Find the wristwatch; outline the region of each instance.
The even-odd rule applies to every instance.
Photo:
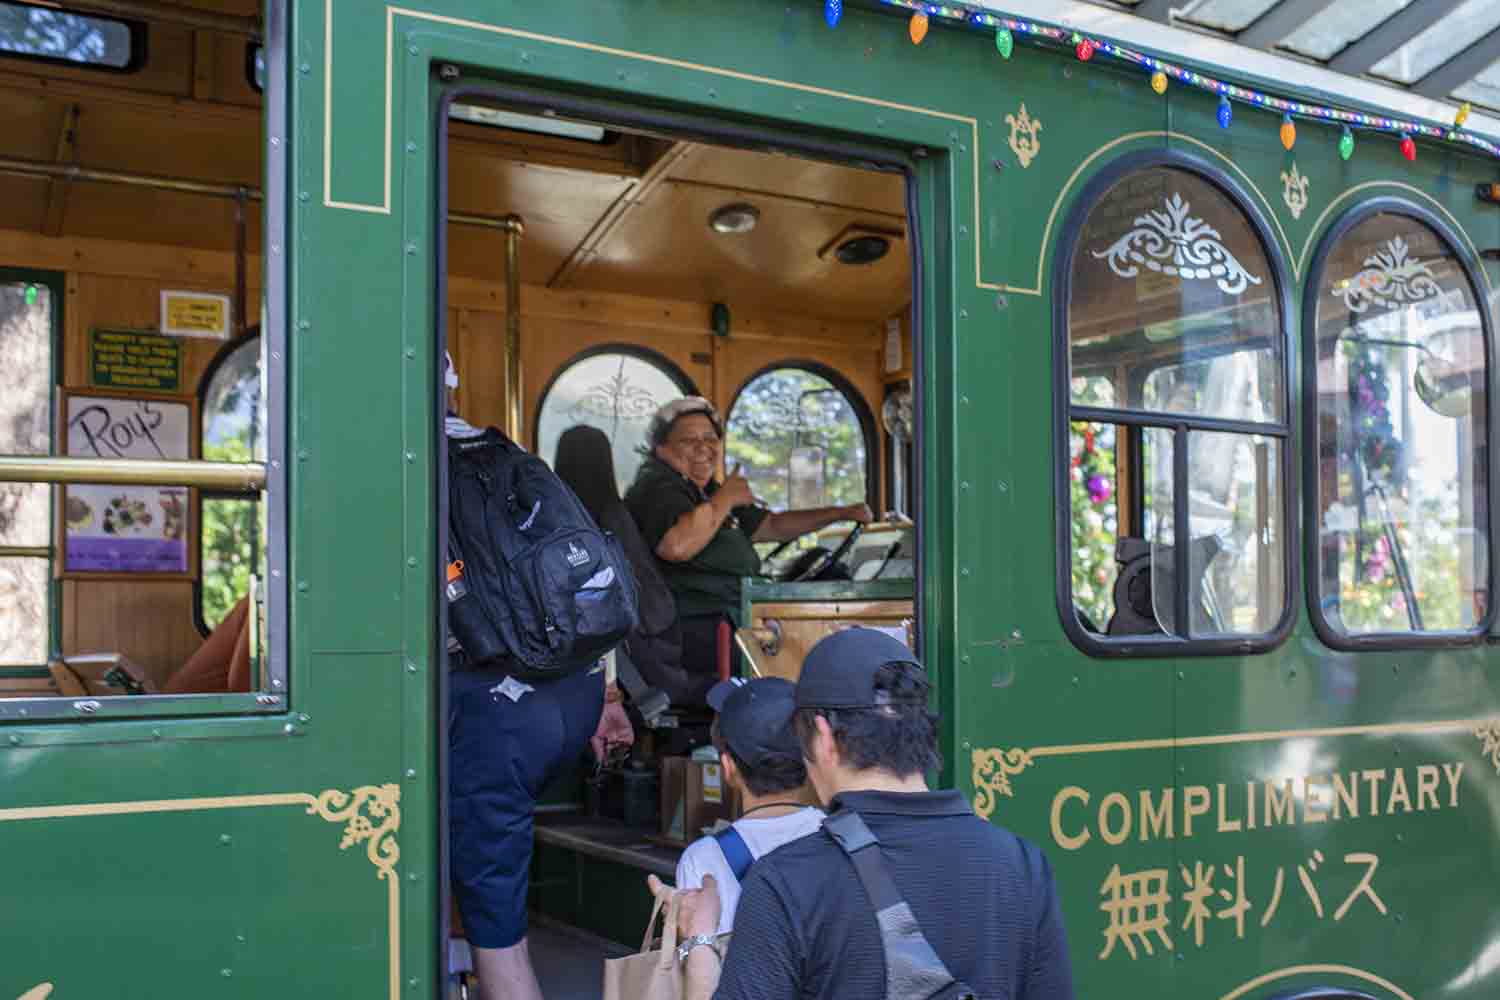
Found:
[[[693,949],[701,945],[709,947],[722,962],[723,956],[718,943],[717,935],[695,935],[682,941],[677,950],[676,956],[679,964],[684,963]]]

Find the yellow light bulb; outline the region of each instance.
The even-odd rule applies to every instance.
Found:
[[[1167,75],[1158,69],[1151,77],[1151,84],[1153,91],[1160,96],[1166,92],[1168,85]]]
[[[1455,116],[1454,123],[1456,127],[1462,127],[1468,119],[1471,112],[1471,103],[1466,101],[1459,108]]]

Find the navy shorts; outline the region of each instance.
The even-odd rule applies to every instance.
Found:
[[[582,672],[559,680],[537,683],[517,701],[493,689],[505,679],[503,674],[456,673],[449,712],[450,766],[450,851],[452,880],[466,937],[472,946],[495,949],[516,946],[527,933],[527,899],[533,844],[533,814],[536,800],[563,764],[579,756],[596,730],[604,704],[603,673]]]

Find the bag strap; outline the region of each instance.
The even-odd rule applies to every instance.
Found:
[[[734,827],[730,825],[714,835],[719,847],[725,858],[732,873],[737,881],[742,883],[753,863],[754,858],[743,838]]]
[[[849,858],[873,906],[885,956],[886,976],[885,1000],[931,1000],[953,998],[974,999],[973,990],[955,979],[929,943],[891,876],[877,838],[857,813],[846,808],[825,819],[823,829]]]
[[[903,902],[903,898],[890,876],[879,848],[879,840],[856,812],[844,809],[826,818],[822,827],[851,861],[877,914]]]
[[[643,937],[640,954],[650,953],[655,929],[659,916],[663,918],[661,949],[661,966],[667,969],[674,964],[677,945],[677,927],[679,903],[678,893],[674,889],[670,894],[670,900],[664,904],[662,897],[657,896]]]

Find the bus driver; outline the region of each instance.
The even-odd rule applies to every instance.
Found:
[[[761,574],[761,561],[753,542],[788,541],[846,519],[868,524],[874,517],[866,504],[774,512],[758,504],[746,479],[737,471],[720,483],[715,478],[722,458],[723,424],[712,404],[700,397],[685,397],[662,406],[653,418],[648,434],[649,452],[624,500],[644,539],[661,562],[664,575],[677,600],[683,635],[683,663],[690,669],[711,672],[716,668],[718,625],[726,618],[739,623],[741,578]]]

